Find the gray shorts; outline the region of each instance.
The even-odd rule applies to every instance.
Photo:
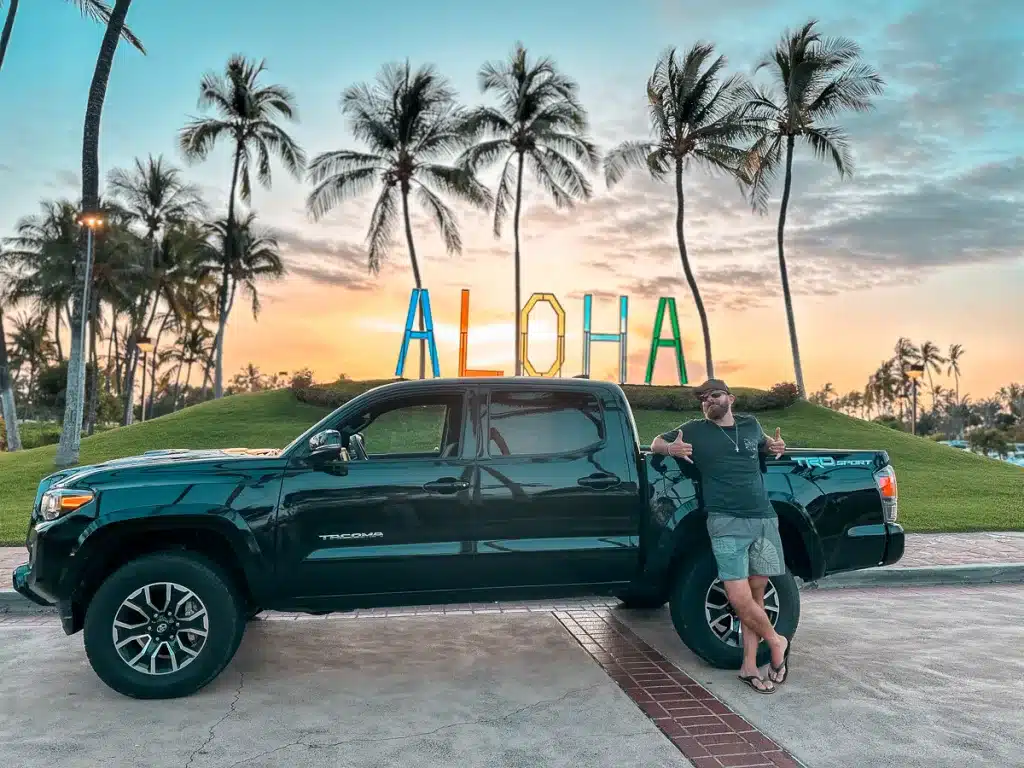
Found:
[[[751,576],[776,576],[784,574],[786,569],[777,517],[763,518],[743,518],[713,514],[708,517],[707,526],[715,559],[717,564],[719,577],[722,581],[746,579]]]

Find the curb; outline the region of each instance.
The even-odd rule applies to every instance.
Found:
[[[800,582],[801,590],[821,590],[878,587],[957,586],[996,584],[1024,584],[1024,563],[988,563],[981,564],[905,567],[874,568],[830,575],[819,581]]]
[[[1024,584],[1024,563],[1004,563],[1000,564],[987,564],[876,568],[831,575],[820,581],[805,582],[797,580],[801,591],[881,587],[950,586],[965,586],[995,584]],[[0,593],[0,615],[10,614],[25,615],[55,615],[56,608],[37,605],[10,588],[1,588]]]

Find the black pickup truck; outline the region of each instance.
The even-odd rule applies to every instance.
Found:
[[[84,631],[85,651],[96,674],[110,687],[131,697],[166,698],[190,694],[214,680],[236,653],[248,619],[263,609],[320,613],[370,607],[556,598],[592,595],[615,596],[631,609],[670,606],[671,619],[683,642],[711,665],[738,669],[743,648],[738,624],[715,572],[700,494],[700,479],[692,464],[645,451],[623,390],[615,384],[588,380],[501,377],[396,382],[373,389],[342,405],[283,449],[164,450],[55,473],[40,482],[27,539],[29,560],[14,571],[14,589],[42,605],[57,605],[65,633]],[[799,620],[799,594],[794,575],[812,581],[833,573],[894,563],[903,555],[904,533],[896,521],[896,480],[887,453],[880,450],[788,450],[781,458],[762,457],[767,487],[778,514],[789,574],[770,583],[764,607],[780,633],[792,638]]]

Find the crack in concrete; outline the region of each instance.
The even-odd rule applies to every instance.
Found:
[[[573,689],[556,698],[542,700],[519,708],[500,716],[469,721],[451,723],[429,731],[419,732],[385,738],[361,737],[326,743],[309,743],[300,739],[230,764],[227,768],[234,768],[275,753],[297,746],[302,746],[308,749],[329,749],[348,744],[364,742],[374,742],[383,743],[431,736],[448,729],[499,722],[510,719],[527,711],[545,706],[559,703],[574,695],[583,693],[607,685],[603,682],[581,688]]]
[[[239,679],[240,677],[239,685],[227,712],[215,723],[210,728],[206,741],[190,754],[184,768],[191,768],[194,759],[206,749],[214,741],[216,728],[235,712],[244,684],[244,673],[240,672]]]

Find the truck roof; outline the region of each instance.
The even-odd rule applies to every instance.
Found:
[[[430,390],[436,387],[457,385],[466,386],[480,385],[491,386],[513,386],[525,388],[583,388],[617,393],[622,391],[618,384],[610,381],[596,380],[583,377],[560,378],[525,376],[507,376],[477,377],[444,377],[395,381],[375,387],[372,391],[382,392],[391,389],[400,389],[406,391]]]

